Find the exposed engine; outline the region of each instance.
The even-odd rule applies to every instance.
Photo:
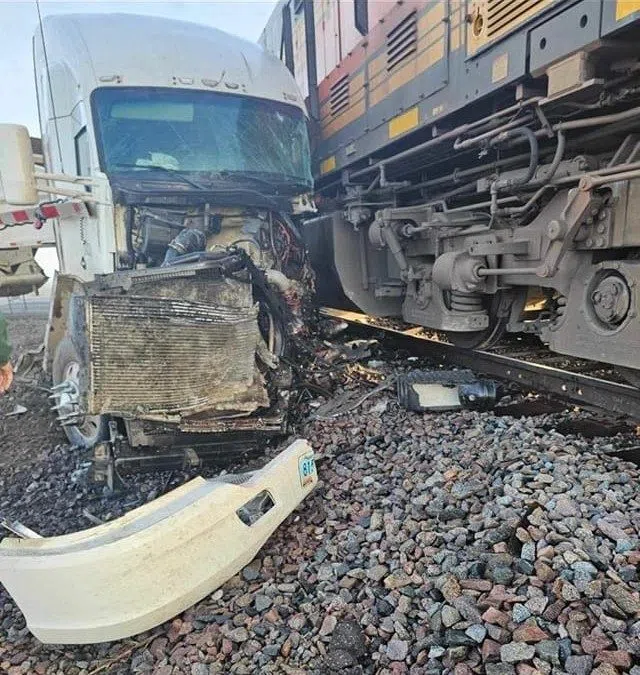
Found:
[[[313,278],[296,226],[286,214],[265,209],[213,208],[206,204],[187,208],[136,206],[126,208],[127,269],[99,277],[74,296],[71,316],[79,354],[89,381],[77,383],[78,394],[59,410],[63,424],[80,427],[88,419],[111,420],[108,448],[98,446],[97,454],[109,464],[113,448],[120,463],[141,463],[140,447],[154,447],[154,464],[163,445],[162,457],[199,462],[207,452],[220,453],[238,446],[246,450],[247,441],[283,432],[286,427],[289,393],[293,377],[288,357],[305,328],[303,317],[307,299],[313,292]]]

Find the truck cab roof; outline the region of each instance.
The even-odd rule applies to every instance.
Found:
[[[136,86],[186,88],[241,94],[293,104],[304,110],[304,102],[292,76],[279,60],[265,52],[257,45],[209,26],[165,18],[122,13],[102,14],[77,14],[47,16],[43,20],[43,30],[50,69],[70,68],[86,96],[95,88],[106,86]],[[34,41],[35,61],[43,65],[42,41],[38,29]]]

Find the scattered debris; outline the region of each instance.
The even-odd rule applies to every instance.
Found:
[[[24,378],[24,376],[36,367],[38,365],[41,369],[44,356],[45,347],[44,341],[38,348],[24,351],[21,353],[16,362],[14,368],[14,372]]]
[[[325,337],[330,338],[335,337],[349,328],[349,324],[343,320],[324,318],[319,323],[318,327],[320,331]]]
[[[357,392],[348,391],[325,404],[316,410],[312,417],[314,419],[328,419],[338,417],[354,411],[362,405],[367,400],[377,394],[392,387],[397,379],[393,376],[383,381],[373,389],[360,396]]]
[[[377,402],[369,408],[369,414],[374,415],[380,415],[384,413],[387,409],[389,404],[389,400],[385,398]]]
[[[20,404],[16,404],[13,409],[9,412],[5,414],[5,417],[9,417],[18,416],[28,412],[28,409],[24,406]]]
[[[344,371],[346,382],[362,382],[374,384],[382,383],[386,377],[384,373],[377,369],[363,366],[359,364],[349,364]]]
[[[487,410],[495,405],[497,392],[496,382],[479,379],[470,371],[464,370],[453,371],[433,370],[415,370],[398,377],[397,384],[398,400],[405,408],[415,411],[444,411],[455,410],[463,407],[478,410]]]
[[[0,527],[1,527],[22,539],[38,539],[43,537],[17,520],[10,520],[3,518],[0,522]]]
[[[128,657],[137,649],[143,649],[153,642],[157,639],[161,639],[162,632],[158,632],[151,635],[145,639],[140,641],[134,641],[132,645],[127,648],[116,655],[106,660],[106,661],[89,672],[88,675],[96,675],[107,671],[111,672],[111,668]]]
[[[87,519],[90,522],[95,525],[101,525],[105,522],[99,518],[91,513],[88,509],[84,508],[82,511],[82,513]]]
[[[371,348],[379,343],[374,339],[356,339],[341,343],[337,343],[326,341],[323,342],[319,353],[326,362],[331,363],[347,362],[354,363],[372,357]]]
[[[379,344],[377,339],[356,339],[344,343],[341,348],[344,358],[348,361],[359,361],[372,356],[371,348]]]

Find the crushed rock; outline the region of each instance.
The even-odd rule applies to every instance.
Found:
[[[316,491],[288,518],[250,564],[223,587],[175,619],[131,640],[87,646],[44,646],[32,637],[7,592],[0,591],[0,672],[63,675],[150,673],[157,675],[241,673],[424,673],[548,675],[555,673],[640,674],[640,581],[637,574],[640,564],[640,469],[608,454],[627,441],[620,437],[587,439],[555,433],[550,415],[520,419],[469,411],[425,415],[404,410],[391,399],[382,411],[374,396],[350,415],[302,423],[298,434],[313,440],[320,479]],[[112,519],[188,479],[188,474],[146,474],[131,480],[124,492],[114,496],[88,482],[86,456],[49,435],[49,450],[32,462],[4,468],[0,480],[0,512],[48,536],[89,527],[84,510],[103,520]],[[9,455],[15,436],[2,437],[3,452]]]

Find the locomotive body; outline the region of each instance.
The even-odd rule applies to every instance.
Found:
[[[491,346],[505,331],[535,333],[556,352],[615,364],[635,380],[640,365],[639,342],[640,214],[640,1],[631,0],[406,0],[401,2],[281,1],[261,37],[263,46],[283,58],[302,86],[317,130],[314,148],[316,187],[322,215],[306,223],[305,232],[323,303],[357,307],[368,314],[394,317],[446,333],[453,344],[473,348]]]

